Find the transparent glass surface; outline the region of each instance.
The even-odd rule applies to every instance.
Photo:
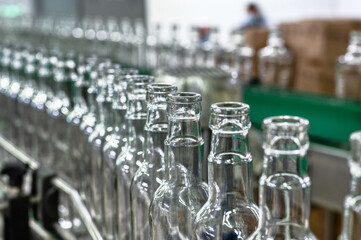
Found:
[[[165,143],[166,155],[166,179],[156,191],[152,200],[150,208],[150,217],[151,239],[191,239],[193,233],[195,217],[197,213],[207,200],[207,184],[202,180],[203,154],[204,141],[201,135],[200,117],[201,113],[201,96],[196,93],[185,92],[170,94],[167,100],[167,107],[169,123],[168,134]]]
[[[100,74],[100,78],[98,78],[97,95],[96,101],[98,110],[99,120],[96,125],[94,131],[89,136],[88,143],[89,141],[89,155],[91,178],[90,177],[91,185],[91,201],[92,216],[97,225],[101,228],[104,217],[103,214],[103,167],[104,167],[102,150],[103,149],[106,136],[112,132],[113,128],[114,115],[112,109],[113,94],[114,90],[113,88],[114,80],[114,69],[105,69],[104,75]]]
[[[350,142],[351,150],[349,158],[349,165],[352,178],[350,190],[348,194],[345,199],[343,216],[343,220],[342,231],[340,236],[340,240],[355,240],[361,238],[361,160],[361,131],[352,133],[350,137]]]
[[[279,116],[265,119],[263,123],[263,142],[264,154],[263,171],[259,183],[259,197],[260,219],[258,229],[254,232],[249,239],[308,239],[317,239],[311,231],[309,227],[310,199],[310,188],[311,184],[307,168],[306,154],[309,146],[308,131],[309,124],[308,120],[302,118],[290,116]]]
[[[274,85],[285,88],[289,86],[290,82],[292,63],[292,56],[291,54],[284,45],[284,42],[281,36],[281,32],[278,30],[274,30],[270,32],[270,33],[266,47],[261,49],[258,54],[259,60],[259,75],[263,84],[270,85]]]
[[[126,144],[116,160],[117,188],[117,211],[118,219],[117,224],[119,237],[117,238],[126,240],[131,239],[131,215],[130,192],[130,187],[132,179],[135,173],[140,166],[144,159],[144,140],[145,142],[144,133],[145,135],[144,128],[146,121],[147,114],[146,97],[146,89],[148,85],[154,81],[154,78],[149,76],[135,75],[129,80],[127,88],[127,95],[128,99],[126,116],[127,122],[127,139]]]
[[[116,160],[126,144],[127,136],[127,122],[125,118],[127,106],[127,98],[126,93],[127,85],[131,75],[138,74],[138,71],[134,69],[121,69],[114,82],[114,91],[112,108],[114,113],[114,121],[112,131],[106,138],[103,149],[104,168],[103,169],[103,181],[104,185],[103,189],[104,205],[104,219],[103,224],[104,238],[109,239],[118,239],[117,224],[117,211],[113,211],[117,208],[116,183],[117,185],[116,176]]]
[[[345,98],[361,99],[361,32],[352,31],[350,35],[350,41],[345,55],[339,57],[336,66],[336,94],[338,97]]]
[[[232,55],[233,67],[234,69],[238,74],[239,79],[244,83],[248,82],[251,78],[252,74],[252,59],[254,56],[254,49],[251,48],[245,45],[245,42],[244,37],[242,31],[234,36],[234,48],[232,52],[233,57]]]
[[[131,185],[131,205],[132,227],[133,239],[144,240],[150,239],[149,216],[149,211],[150,203],[156,190],[164,179],[165,162],[164,143],[167,135],[168,127],[168,119],[166,107],[166,98],[168,94],[175,93],[177,89],[175,86],[168,84],[151,84],[147,90],[147,104],[148,110],[147,117],[147,121],[145,125],[145,146],[144,159],[141,166],[139,167],[134,176]]]
[[[192,239],[202,240],[207,239],[215,239],[219,240],[232,239],[247,239],[256,229],[258,225],[258,208],[253,199],[252,176],[252,157],[249,151],[248,140],[247,135],[251,125],[249,118],[249,106],[242,103],[230,102],[213,104],[211,107],[210,127],[212,131],[211,151],[208,158],[208,179],[209,195],[206,203],[197,214],[195,221],[196,226]]]

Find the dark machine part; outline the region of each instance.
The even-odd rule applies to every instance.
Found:
[[[16,194],[8,193],[8,206],[4,213],[4,240],[30,240],[31,238],[30,234],[29,219],[29,196],[27,196],[22,193],[22,189],[24,177],[28,170],[28,166],[23,163],[19,162],[11,162],[5,164],[1,171],[1,175],[7,175],[9,178],[9,185],[10,189],[18,190]]]
[[[52,181],[55,176],[56,176],[54,172],[49,169],[41,167],[37,171],[37,189],[41,199],[40,204],[38,207],[39,210],[37,215],[43,223],[44,228],[49,231],[55,231],[54,224],[58,222],[59,217],[58,213],[59,199],[59,191],[53,186]]]

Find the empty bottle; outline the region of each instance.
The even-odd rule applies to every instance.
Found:
[[[252,59],[254,55],[254,49],[250,48],[251,47],[246,46],[244,36],[242,32],[239,33],[234,36],[234,45],[235,45],[232,53],[232,57],[233,67],[234,69],[238,74],[239,79],[244,83],[248,82],[251,78],[252,72]]]
[[[349,165],[352,178],[351,185],[350,193],[346,196],[344,205],[343,222],[341,235],[339,240],[352,240],[361,239],[361,131],[353,133],[350,137],[351,153],[349,159]]]
[[[276,29],[270,32],[268,39],[267,46],[261,49],[258,54],[259,60],[259,75],[263,84],[270,85],[274,85],[285,88],[289,86],[290,82],[292,62],[292,56],[291,54],[284,45],[284,42],[281,36],[281,31]]]
[[[102,150],[104,146],[105,138],[112,131],[114,115],[112,109],[112,105],[114,90],[114,69],[111,68],[106,70],[105,76],[101,76],[98,80],[97,98],[96,99],[98,106],[99,121],[98,121],[94,131],[89,136],[89,152],[90,170],[91,176],[90,180],[91,182],[92,216],[98,226],[100,227],[104,218],[103,215],[103,167],[104,167],[102,155]]]
[[[97,96],[97,82],[99,71],[97,71],[98,66],[97,64],[94,66],[88,66],[85,75],[86,81],[89,81],[89,86],[87,90],[87,104],[88,112],[82,116],[80,125],[79,130],[75,132],[75,137],[79,143],[78,146],[79,155],[81,156],[81,160],[79,163],[80,167],[78,168],[80,172],[79,173],[82,179],[80,182],[79,188],[80,194],[86,206],[91,210],[91,184],[90,180],[91,176],[90,171],[90,145],[88,141],[90,135],[94,132],[96,125],[100,120],[100,116],[98,113],[96,98]]]
[[[117,227],[117,212],[113,209],[117,209],[116,201],[117,197],[116,196],[116,160],[126,144],[127,130],[127,122],[125,118],[127,106],[127,100],[126,91],[128,82],[132,75],[138,74],[138,71],[134,69],[121,69],[120,73],[116,76],[114,84],[114,90],[112,107],[114,115],[112,131],[105,140],[104,146],[102,151],[104,164],[103,173],[103,181],[104,185],[103,189],[104,205],[104,219],[103,223],[104,239],[118,239]]]
[[[166,156],[166,179],[157,190],[154,195],[150,208],[150,217],[151,239],[157,240],[161,240],[165,239],[170,240],[191,239],[194,229],[194,221],[197,213],[207,200],[207,184],[202,181],[202,166],[204,141],[201,135],[200,117],[201,115],[201,95],[196,93],[186,92],[170,94],[167,99],[168,122],[169,120],[168,134],[165,142]]]
[[[146,121],[147,114],[146,97],[146,87],[154,81],[153,77],[142,75],[136,75],[131,77],[127,87],[127,95],[128,99],[126,116],[127,124],[127,139],[126,144],[116,161],[117,183],[117,201],[118,229],[119,239],[124,240],[131,239],[131,226],[130,222],[131,220],[130,187],[132,179],[135,173],[140,166],[144,159],[143,153],[144,151],[144,128]]]
[[[309,227],[310,201],[311,182],[308,174],[306,156],[309,145],[308,132],[309,124],[308,120],[299,117],[287,116],[269,117],[263,121],[263,144],[264,154],[263,171],[259,183],[259,197],[260,219],[258,228],[255,232],[249,239],[255,240],[270,239],[303,239],[308,240],[317,239],[311,231]]]
[[[209,125],[212,131],[211,151],[208,158],[208,179],[209,195],[206,203],[197,214],[196,221],[196,226],[193,238],[195,240],[213,239],[216,240],[247,239],[256,229],[258,225],[258,208],[253,199],[252,176],[252,158],[248,144],[248,132],[251,126],[249,115],[249,105],[235,102],[225,102],[211,105],[211,115]]]
[[[155,192],[164,179],[164,172],[165,164],[164,159],[165,155],[164,150],[164,144],[168,130],[168,119],[166,107],[166,98],[168,94],[175,93],[177,89],[176,86],[168,84],[151,84],[147,90],[147,106],[148,108],[147,121],[145,125],[145,145],[144,160],[142,164],[135,174],[131,184],[131,206],[132,226],[133,240],[146,240],[150,239],[149,219],[149,211],[150,203]]]
[[[345,55],[339,57],[336,66],[336,94],[338,97],[345,98],[361,99],[361,37],[361,31],[352,31],[350,34],[350,41]]]

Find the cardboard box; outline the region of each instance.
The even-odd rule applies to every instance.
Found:
[[[294,89],[302,91],[310,92],[319,94],[323,94],[334,95],[335,91],[335,64],[331,62],[316,62],[311,59],[302,59],[302,58],[297,61],[295,65],[294,80]]]
[[[245,40],[246,45],[254,49],[255,50],[255,54],[253,59],[252,72],[252,77],[254,77],[258,76],[258,52],[259,50],[267,45],[267,41],[269,33],[269,30],[265,28],[250,28],[244,30],[244,34]]]
[[[286,44],[293,53],[297,56],[305,57],[310,59],[314,59],[331,61],[337,59],[337,57],[344,54],[348,45],[350,32],[354,30],[361,30],[361,20],[345,19],[315,19],[313,20],[306,20],[298,22],[280,24],[280,28],[283,32],[283,36]]]

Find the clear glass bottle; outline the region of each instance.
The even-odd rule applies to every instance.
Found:
[[[90,180],[91,176],[90,171],[90,157],[89,152],[90,146],[88,140],[90,135],[94,132],[97,122],[100,122],[97,106],[96,100],[97,92],[97,81],[99,74],[99,65],[103,64],[97,64],[93,67],[91,66],[87,67],[87,76],[90,84],[87,90],[87,98],[88,112],[82,116],[81,122],[79,128],[79,130],[75,132],[75,138],[78,139],[78,147],[81,158],[79,170],[79,174],[83,180],[80,182],[79,191],[81,196],[84,201],[86,206],[90,209],[91,205],[91,187]]]
[[[72,107],[71,101],[72,97],[72,81],[67,73],[66,66],[66,58],[59,57],[57,63],[56,67],[54,70],[54,96],[48,104],[46,109],[49,119],[48,131],[51,131],[50,136],[50,141],[48,142],[48,146],[51,150],[52,154],[50,158],[51,160],[50,167],[57,172],[58,175],[70,183],[67,165],[69,164],[69,149],[67,135],[65,130],[67,127],[66,118]],[[59,212],[59,224],[62,229],[72,229],[72,216],[73,212],[71,207],[70,200],[66,194],[60,194],[60,203],[58,208]]]
[[[361,130],[350,135],[350,139],[351,153],[349,157],[349,165],[352,178],[351,183],[351,188],[349,194],[346,196],[344,206],[343,221],[342,230],[339,240],[352,240],[361,239]]]
[[[1,111],[0,115],[2,122],[3,126],[2,124],[1,132],[4,136],[8,138],[9,136],[9,130],[10,132],[9,126],[11,121],[12,120],[8,118],[7,109],[9,99],[7,95],[11,81],[9,74],[9,69],[11,61],[11,57],[12,49],[12,48],[8,47],[10,46],[2,45],[1,54],[0,64],[1,70],[0,91],[0,102],[1,106],[5,106],[3,111]]]
[[[94,130],[89,136],[88,142],[89,142],[89,154],[91,191],[91,210],[92,216],[96,224],[100,227],[104,219],[103,214],[103,167],[104,167],[102,155],[102,150],[104,146],[105,137],[112,132],[114,114],[112,110],[112,105],[114,90],[114,69],[105,69],[106,73],[98,79],[97,88],[97,98],[96,98],[98,113],[99,117]]]
[[[117,207],[118,223],[117,221],[118,229],[119,239],[124,240],[131,239],[131,220],[130,187],[132,179],[135,173],[140,166],[144,158],[143,156],[144,148],[144,135],[145,133],[144,128],[146,121],[147,114],[146,97],[146,87],[153,82],[154,78],[150,76],[141,75],[137,75],[131,77],[127,87],[127,95],[128,99],[126,116],[127,124],[127,139],[125,147],[116,160],[117,188]]]
[[[249,105],[235,102],[224,102],[211,105],[211,115],[209,125],[212,131],[211,151],[208,158],[208,179],[209,195],[206,203],[197,214],[195,222],[196,226],[193,238],[198,240],[209,239],[225,240],[226,239],[247,239],[257,228],[259,219],[258,208],[253,199],[252,174],[252,158],[248,144],[248,132],[251,126],[249,115]]]
[[[114,84],[114,91],[112,108],[114,112],[114,121],[112,131],[105,140],[103,151],[104,166],[103,171],[103,179],[104,213],[103,230],[105,239],[118,239],[117,230],[117,214],[114,210],[116,207],[116,182],[116,160],[126,144],[127,129],[127,125],[125,117],[127,106],[127,99],[126,92],[128,81],[132,75],[138,74],[138,71],[134,69],[121,69],[121,72],[116,77]]]
[[[361,31],[352,31],[350,34],[350,41],[345,55],[339,57],[336,66],[336,96],[343,98],[348,98],[361,99],[361,37]]]
[[[36,159],[46,166],[49,166],[51,162],[51,150],[48,145],[49,140],[50,142],[49,121],[48,117],[46,114],[46,104],[50,99],[51,94],[48,92],[50,91],[47,86],[47,82],[49,82],[52,77],[52,72],[54,65],[50,61],[50,56],[44,55],[39,64],[38,76],[39,80],[39,84],[37,93],[34,97],[31,103],[32,110],[31,117],[34,123],[34,127],[36,132],[37,152],[34,153]]]
[[[168,133],[165,143],[166,155],[166,179],[156,191],[152,200],[150,208],[150,219],[151,239],[163,240],[164,239],[191,239],[193,233],[195,216],[200,209],[205,203],[207,199],[207,184],[202,181],[202,166],[204,141],[201,135],[200,117],[201,115],[201,95],[196,93],[186,92],[181,92],[168,95],[167,101],[167,108],[169,122]]]
[[[241,81],[243,83],[247,83],[251,79],[252,73],[252,66],[253,64],[252,59],[254,55],[254,49],[247,46],[246,47],[244,36],[242,31],[234,36],[234,48],[232,54],[232,59],[233,69],[238,73],[238,77]]]
[[[10,73],[11,71],[10,78],[11,80],[8,92],[7,92],[9,99],[9,103],[7,108],[9,113],[9,119],[11,119],[10,124],[9,138],[15,145],[20,146],[20,131],[22,124],[17,102],[17,98],[22,89],[22,85],[23,81],[22,76],[22,71],[24,71],[24,61],[23,56],[22,49],[15,49],[12,56],[10,66]]]
[[[267,118],[263,121],[263,144],[264,154],[263,171],[259,183],[259,198],[260,218],[259,225],[255,233],[249,239],[261,240],[262,239],[303,239],[307,240],[318,239],[311,231],[309,227],[310,201],[311,182],[308,173],[306,156],[309,146],[308,132],[309,124],[308,120],[299,117],[289,116],[279,116]]]
[[[31,101],[33,97],[37,91],[37,82],[36,84],[37,76],[37,70],[38,64],[35,57],[36,52],[29,52],[27,57],[26,62],[24,73],[24,82],[22,90],[19,94],[18,99],[19,112],[22,123],[21,146],[25,152],[34,157],[36,141],[35,135],[34,123],[31,120]]]
[[[261,82],[267,85],[274,85],[285,88],[289,86],[290,82],[291,73],[292,65],[292,55],[284,45],[284,42],[281,35],[281,31],[277,29],[270,31],[268,39],[267,46],[261,49],[258,54],[259,60],[259,75]]]
[[[177,91],[177,87],[173,85],[159,83],[161,84],[152,84],[148,86],[147,93],[147,106],[148,108],[147,121],[145,125],[145,145],[144,160],[142,164],[136,172],[132,180],[130,193],[131,201],[132,232],[133,236],[132,240],[150,240],[149,215],[149,209],[151,201],[155,192],[165,178],[164,173],[165,167],[164,156],[165,158],[164,145],[168,130],[168,119],[166,105],[166,98],[168,94],[174,93]]]

